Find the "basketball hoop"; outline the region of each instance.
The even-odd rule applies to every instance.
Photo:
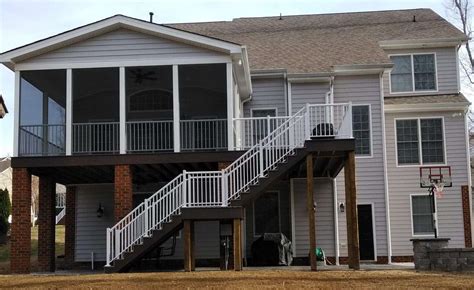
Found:
[[[435,201],[436,198],[442,198],[444,193],[444,187],[452,187],[451,166],[429,166],[427,167],[420,167],[420,188],[427,188],[431,200],[430,205],[431,210],[433,218],[433,230],[435,238],[438,238],[437,215]]]

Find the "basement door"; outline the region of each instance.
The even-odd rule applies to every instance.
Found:
[[[358,206],[359,240],[359,244],[360,260],[372,261],[375,260],[374,230],[372,204],[359,204]]]

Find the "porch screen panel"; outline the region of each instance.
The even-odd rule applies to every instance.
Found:
[[[46,155],[61,155],[65,153],[65,130],[66,100],[66,70],[45,70],[43,71],[22,71],[20,74],[20,119],[19,142],[19,155],[23,156]]]

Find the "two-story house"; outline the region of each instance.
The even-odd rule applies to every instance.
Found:
[[[190,271],[197,265],[232,264],[239,270],[243,260],[253,264],[252,243],[266,233],[282,233],[291,241],[295,263],[314,263],[314,247],[322,248],[329,262],[358,268],[360,261],[383,263],[412,260],[411,238],[441,236],[451,238],[450,244],[457,247],[472,245],[472,201],[466,113],[470,104],[460,92],[458,51],[468,38],[431,9],[410,10],[247,18],[218,22],[170,24],[164,25],[117,15],[0,54],[0,61],[15,73],[13,185],[12,272],[29,272],[29,229],[25,211],[29,204],[31,174],[40,176],[40,223],[39,260],[41,270],[54,270],[53,186],[54,182],[66,185],[66,259],[68,263],[102,262],[110,272],[134,269],[147,260],[183,264]],[[426,188],[420,188],[420,167],[440,166],[446,180],[452,176],[452,185],[433,204]]]

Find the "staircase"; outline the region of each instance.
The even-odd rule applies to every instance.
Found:
[[[182,227],[182,212],[192,208],[208,208],[242,206],[249,200],[262,192],[274,181],[304,158],[307,154],[304,148],[305,141],[315,137],[352,138],[352,120],[351,103],[341,104],[307,105],[295,114],[282,123],[230,165],[221,171],[183,172],[133,210],[113,227],[107,229],[106,236],[106,272],[116,272],[125,271],[136,261],[145,255],[152,249],[165,241]],[[329,123],[331,129],[325,130]]]

